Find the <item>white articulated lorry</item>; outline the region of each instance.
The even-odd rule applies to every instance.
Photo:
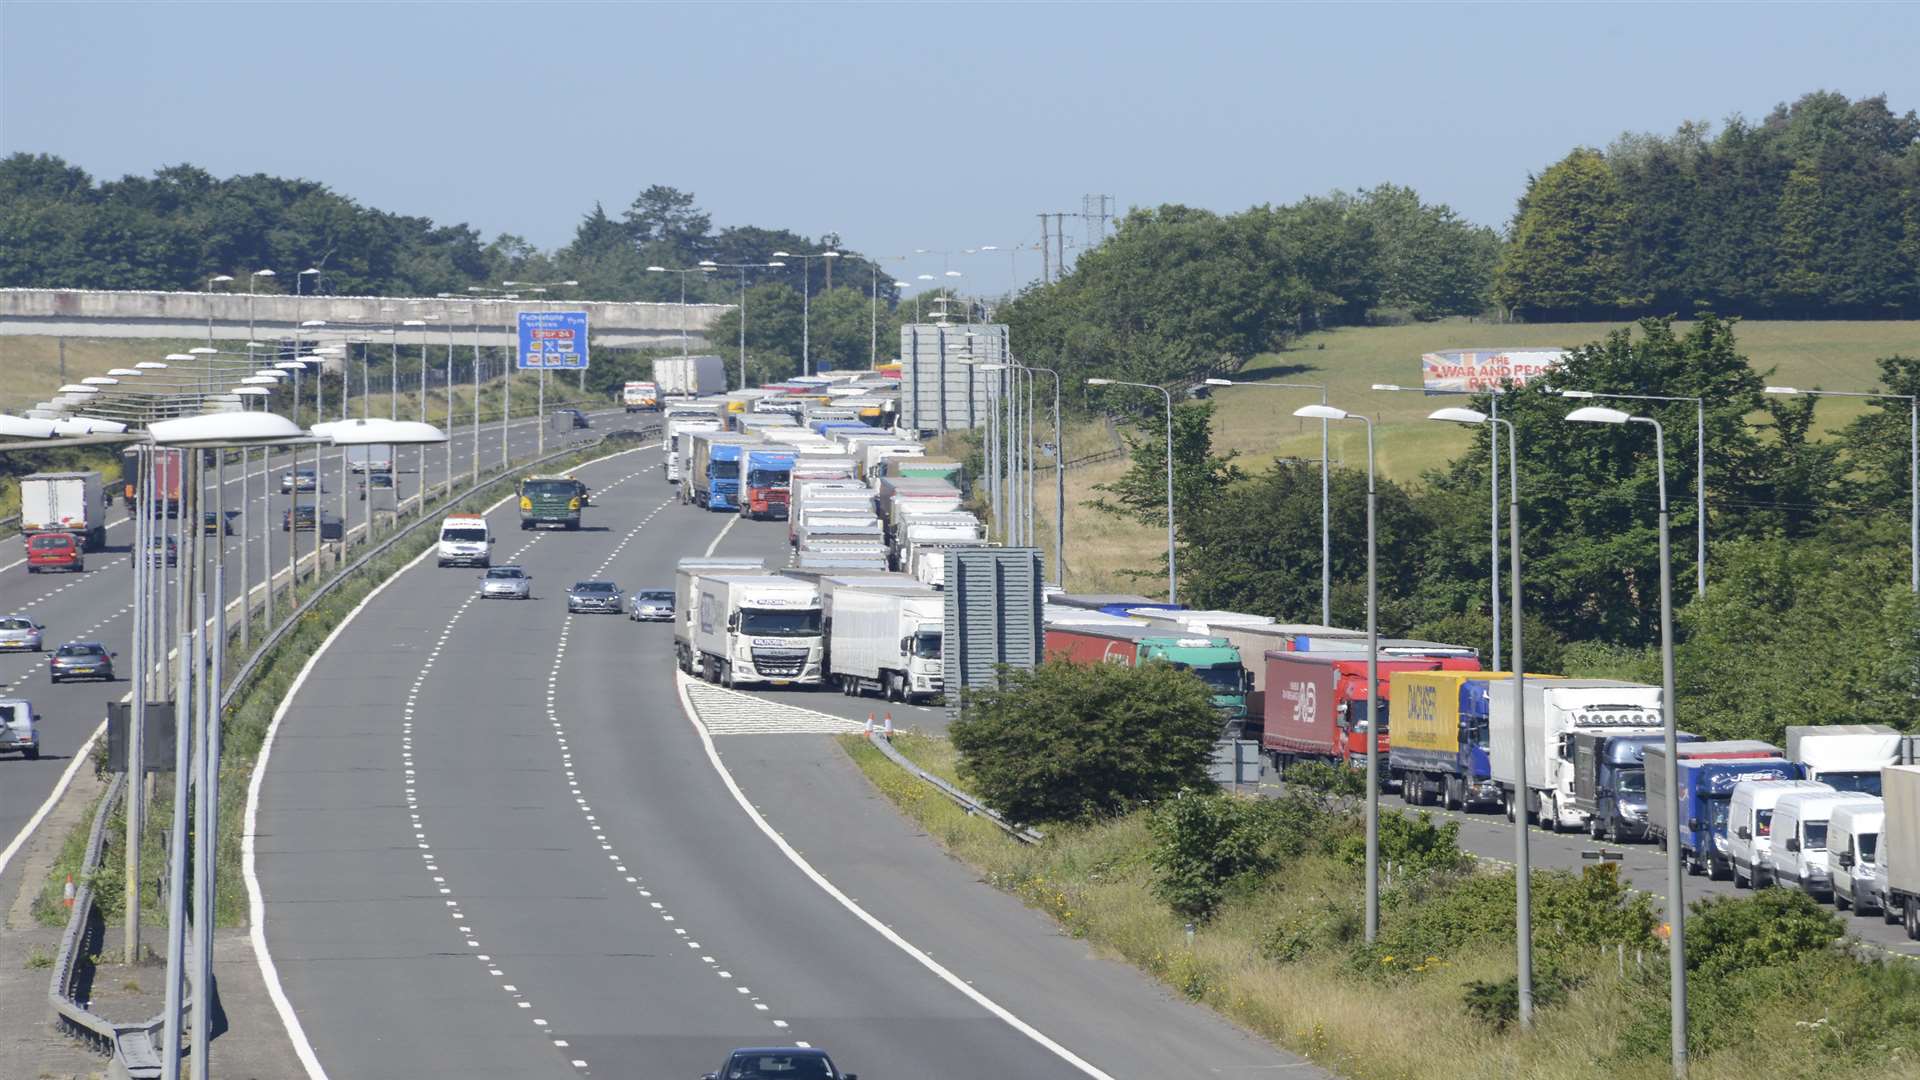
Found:
[[[697,620],[697,590],[701,577],[722,574],[756,574],[765,571],[765,561],[756,557],[688,557],[678,561],[675,572],[674,645],[677,664],[682,671],[694,676],[707,677],[700,665],[700,655],[694,645],[694,630]]]
[[[50,532],[71,533],[83,551],[103,549],[106,542],[106,507],[102,495],[102,479],[99,472],[36,473],[22,478],[19,483],[21,536]]]
[[[685,460],[690,447],[691,435],[697,432],[714,432],[720,430],[721,423],[716,414],[697,412],[676,416],[670,415],[665,424],[665,456],[663,466],[665,478],[670,483],[678,483],[681,479],[680,463]]]
[[[1882,773],[1884,817],[1877,851],[1885,877],[1884,915],[1888,922],[1901,921],[1910,940],[1920,940],[1920,765],[1888,766]]]
[[[692,636],[704,676],[725,686],[762,685],[818,686],[824,681],[822,615],[819,590],[812,583],[785,576],[762,574],[701,575],[695,590],[696,604]]]
[[[844,693],[855,696],[871,692],[892,701],[917,702],[938,696],[943,690],[941,652],[944,618],[944,595],[928,588],[906,589],[853,585],[835,589],[830,651],[832,675]]]
[[[1523,768],[1517,757],[1514,682],[1506,678],[1489,684],[1490,758],[1492,778],[1502,786],[1510,811],[1538,814],[1541,824],[1556,831],[1585,828],[1587,815],[1574,807],[1573,733],[1658,734],[1663,730],[1660,688],[1612,680],[1530,679],[1525,682],[1525,721],[1527,759]]]

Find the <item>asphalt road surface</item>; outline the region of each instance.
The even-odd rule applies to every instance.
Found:
[[[477,601],[477,571],[419,565],[399,575],[338,638],[290,700],[263,780],[256,846],[266,939],[291,1007],[331,1077],[699,1077],[736,1045],[805,1043],[825,1047],[846,1067],[870,1078],[1147,1077],[1319,1073],[1058,933],[1049,920],[976,880],[878,798],[839,748],[820,731],[820,714],[783,705],[847,709],[855,703],[830,693],[707,699],[714,751],[682,707],[667,625],[565,613],[562,592],[575,579],[608,576],[630,589],[670,582],[676,559],[718,549],[784,551],[784,530],[674,504],[653,448],[588,467],[595,495],[586,531],[520,533],[511,507],[495,513],[496,562],[519,562],[535,577],[533,601]],[[754,815],[795,851],[790,860]]]
[[[28,614],[44,625],[48,650],[67,640],[100,640],[119,655],[115,682],[72,682],[54,686],[46,678],[46,653],[0,653],[0,697],[30,699],[40,719],[41,758],[31,762],[16,756],[0,757],[0,852],[19,851],[36,816],[82,748],[102,725],[107,704],[130,693],[132,578],[130,562],[132,527],[120,499],[109,509],[107,550],[87,554],[84,573],[28,574],[20,538],[0,540],[0,615]],[[248,553],[251,583],[257,588],[264,575],[269,546],[275,571],[284,571],[288,560],[288,534],[280,531],[281,517],[292,499],[280,493],[280,480],[289,467],[289,454],[277,452],[264,470],[257,450],[244,479],[238,462],[228,464],[221,484],[210,474],[203,508],[214,509],[216,497],[233,535],[223,537],[223,569],[228,600],[239,598],[242,550]],[[364,524],[367,505],[358,498],[358,476],[342,487],[340,452],[331,450],[322,453],[323,510],[337,515],[344,489],[350,528]],[[447,447],[452,446],[456,485],[470,473],[473,449],[472,427],[456,425],[447,445],[425,448],[428,485],[443,484]],[[395,482],[398,499],[414,498],[419,482],[417,450],[405,447],[397,451]],[[535,420],[514,421],[508,434],[514,458],[531,457],[539,441]],[[480,444],[483,467],[499,462],[500,424],[482,425]],[[599,427],[580,434],[597,434],[606,426],[629,426],[626,415],[617,410],[595,420]],[[0,882],[11,886],[14,859],[0,859]],[[297,533],[302,559],[312,552],[314,533]],[[310,450],[302,454],[302,466],[312,465]],[[165,571],[172,582],[178,566]],[[653,421],[645,414],[634,423]],[[169,519],[170,534],[179,522]]]

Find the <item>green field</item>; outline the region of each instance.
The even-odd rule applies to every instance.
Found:
[[[1377,466],[1383,476],[1409,483],[1462,451],[1472,439],[1471,429],[1424,419],[1441,402],[1418,393],[1373,392],[1372,383],[1419,385],[1421,353],[1449,348],[1575,346],[1598,340],[1625,323],[1495,324],[1455,319],[1408,326],[1342,329],[1306,335],[1286,351],[1258,356],[1237,378],[1327,384],[1332,405],[1375,418]],[[1877,358],[1898,354],[1920,355],[1920,322],[1740,322],[1735,332],[1740,349],[1769,382],[1812,388],[1869,390],[1877,387]],[[1084,508],[1093,484],[1111,481],[1125,470],[1125,462],[1107,462],[1068,473],[1068,586],[1082,591],[1156,591],[1155,580],[1136,581],[1118,576],[1121,569],[1164,565],[1165,533],[1157,527],[1141,527]],[[1292,408],[1318,400],[1314,391],[1216,387],[1215,444],[1220,449],[1240,452],[1240,466],[1254,472],[1278,457],[1319,458],[1319,423],[1292,418]],[[1332,424],[1331,453],[1338,464],[1365,467],[1365,433],[1360,424]],[[1867,409],[1863,403],[1827,398],[1817,414],[1821,430],[1835,430]],[[1091,424],[1069,439],[1069,457],[1102,449],[1105,434]],[[1042,514],[1052,515],[1051,490],[1042,490]]]

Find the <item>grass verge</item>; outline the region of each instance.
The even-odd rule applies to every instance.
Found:
[[[1090,826],[1051,827],[1042,845],[1022,846],[899,769],[857,735],[840,743],[871,782],[922,828],[989,881],[1052,916],[1064,930],[1130,962],[1174,991],[1341,1075],[1366,1080],[1412,1080],[1419,1077],[1657,1080],[1667,1076],[1664,952],[1598,947],[1569,912],[1614,911],[1610,906],[1576,907],[1588,879],[1536,875],[1537,993],[1542,1005],[1530,1033],[1496,1019],[1500,986],[1511,978],[1512,938],[1498,943],[1498,913],[1482,914],[1477,897],[1511,895],[1511,874],[1474,871],[1445,884],[1397,882],[1383,895],[1382,936],[1374,947],[1360,943],[1357,870],[1348,859],[1309,852],[1234,893],[1212,919],[1189,930],[1155,891],[1154,843],[1146,811]],[[1814,949],[1785,966],[1763,967],[1721,980],[1695,976],[1693,1080],[1827,1077],[1840,1063],[1860,1077],[1920,1076],[1913,1019],[1840,1026],[1838,1010],[1911,982],[1903,968],[1861,964],[1832,949]],[[901,753],[928,771],[953,779],[958,759],[944,738],[902,735],[894,740]]]

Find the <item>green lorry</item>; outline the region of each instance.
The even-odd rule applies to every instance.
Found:
[[[522,479],[518,487],[521,529],[525,530],[543,526],[559,526],[576,531],[582,523],[582,509],[587,503],[587,486],[572,477],[556,476],[533,476]]]

